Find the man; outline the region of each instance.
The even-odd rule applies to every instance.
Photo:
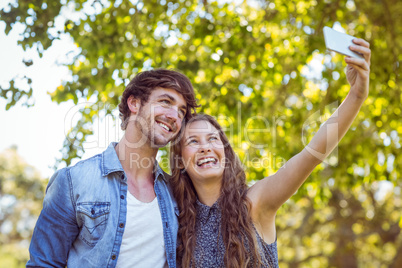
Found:
[[[49,181],[43,207],[34,231],[30,247],[30,258],[26,267],[111,267],[176,267],[176,245],[178,224],[177,219],[178,211],[177,206],[167,185],[167,175],[161,169],[155,159],[158,149],[164,146],[178,133],[184,120],[189,118],[197,106],[192,85],[188,78],[182,74],[171,70],[158,69],[140,73],[131,81],[124,91],[119,108],[124,135],[118,144],[112,143],[103,153],[56,172]]]

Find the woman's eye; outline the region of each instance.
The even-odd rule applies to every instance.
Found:
[[[212,136],[211,135],[210,140],[216,140],[219,139],[215,136]]]

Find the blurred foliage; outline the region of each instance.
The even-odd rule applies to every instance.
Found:
[[[31,235],[42,206],[46,181],[40,177],[39,172],[33,167],[29,165],[19,156],[15,147],[6,150],[0,153],[0,246],[0,268],[20,267],[24,267],[29,257],[28,250]]]
[[[129,1],[86,0],[38,1],[17,1],[0,12],[1,20],[7,24],[6,33],[10,31],[14,23],[21,23],[26,26],[20,45],[25,49],[34,47],[41,56],[54,40],[67,36],[71,37],[78,49],[68,66],[72,78],[63,82],[51,95],[55,102],[96,100],[96,107],[105,107],[106,115],[112,113],[126,84],[139,71],[158,67],[178,69],[190,78],[196,89],[202,112],[216,116],[225,127],[232,143],[246,166],[250,181],[261,179],[275,171],[289,158],[300,151],[322,122],[345,97],[349,89],[344,72],[343,56],[326,54],[322,31],[323,26],[341,25],[348,34],[363,38],[370,42],[372,51],[370,94],[351,129],[331,156],[315,170],[308,180],[280,212],[277,219],[281,267],[402,267],[402,251],[401,182],[400,177],[402,159],[399,155],[401,146],[402,128],[401,116],[402,2],[398,0],[340,0],[208,1],[133,0]],[[63,160],[68,166],[74,158],[82,156],[84,142],[93,134],[92,123],[100,115],[93,106],[89,105],[80,111],[82,116],[70,132],[64,144]],[[10,82],[10,89],[1,89],[1,96],[8,100],[10,109],[25,93]],[[385,197],[379,197],[379,186],[391,184],[393,188]],[[56,27],[56,21],[64,20],[64,27]],[[14,95],[6,94],[4,90],[11,90]]]

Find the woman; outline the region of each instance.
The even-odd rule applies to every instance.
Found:
[[[363,55],[364,59],[346,57],[347,69],[347,78],[351,86],[350,92],[338,109],[324,124],[305,148],[298,154],[293,157],[280,169],[274,174],[257,182],[251,187],[247,188],[245,174],[240,163],[221,128],[210,115],[196,115],[187,123],[171,146],[172,189],[180,210],[179,220],[178,249],[178,265],[182,267],[278,267],[275,224],[275,215],[280,206],[293,195],[314,169],[320,163],[328,156],[348,130],[368,94],[370,61],[371,53],[368,42],[356,38],[350,49]],[[335,125],[338,131],[330,130]]]

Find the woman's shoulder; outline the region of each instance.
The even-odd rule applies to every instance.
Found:
[[[268,267],[273,268],[279,267],[278,260],[277,239],[275,235],[275,241],[271,243],[267,243],[261,236],[256,229],[255,229],[257,240],[258,245],[260,249],[261,257],[264,266]]]

